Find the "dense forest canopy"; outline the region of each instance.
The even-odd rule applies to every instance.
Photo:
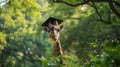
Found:
[[[60,31],[60,38],[62,46],[63,49],[65,54],[64,58],[66,62],[65,66],[70,67],[102,67],[100,66],[107,67],[119,67],[120,65],[120,0],[0,0],[0,67],[57,67],[55,66],[60,63],[55,62],[60,60],[59,59],[59,58],[54,55],[53,50],[54,52],[53,46],[54,48],[53,42],[49,37],[48,33],[42,30],[42,26],[41,25],[47,18],[52,17],[58,18],[64,20],[63,25],[64,25],[64,29]]]

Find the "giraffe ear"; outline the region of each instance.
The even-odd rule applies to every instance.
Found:
[[[64,27],[64,25],[60,25],[60,29],[63,29]]]
[[[55,20],[55,25],[58,26],[58,22],[56,21]]]
[[[48,32],[48,28],[46,27],[41,28],[43,29],[43,30]]]

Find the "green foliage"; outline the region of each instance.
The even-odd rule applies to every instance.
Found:
[[[6,41],[6,37],[4,33],[0,32],[0,54],[1,52],[4,48],[5,45],[6,47],[7,42]]]
[[[111,22],[113,23],[108,25],[98,20],[99,18],[95,11],[91,6],[87,5],[83,5],[75,7],[71,7],[67,5],[63,4],[57,4],[50,1],[52,0],[10,0],[9,2],[5,4],[1,9],[0,7],[0,67],[55,67],[59,65],[62,67],[64,66],[71,67],[119,67],[120,65],[120,35],[120,27],[119,23],[120,19],[113,14],[111,14]],[[43,31],[42,30],[41,24],[50,16],[57,18],[63,19],[64,20],[63,24],[65,29],[61,30],[60,37],[61,42],[65,55],[61,56],[54,56],[54,52],[53,54],[54,48],[53,41],[49,39],[48,33]],[[110,10],[107,3],[96,3],[97,8],[98,8],[100,13],[104,19],[104,20],[108,20],[107,14],[106,13],[110,11]],[[78,3],[85,1],[83,0],[63,0],[65,1],[74,4]],[[65,65],[62,65],[60,62],[61,58],[65,60]]]
[[[119,67],[119,63],[120,57],[119,59],[120,55],[119,49],[120,51],[119,47],[120,49],[119,43],[118,43],[114,41],[115,42],[111,41],[107,41],[102,45],[104,45],[104,49],[100,55],[90,55],[92,54],[89,55],[91,59],[89,60],[92,60],[85,65],[89,67],[95,66],[96,67],[102,67],[100,66],[107,67],[114,67],[118,66]]]

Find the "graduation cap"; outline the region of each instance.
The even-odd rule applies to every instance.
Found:
[[[64,20],[53,18],[54,17],[50,17],[41,25],[44,27],[48,27],[49,23],[52,23],[50,24],[55,25],[56,21],[57,22],[59,26],[63,21]]]

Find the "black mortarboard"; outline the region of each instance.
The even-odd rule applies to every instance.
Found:
[[[42,26],[47,27],[48,27],[49,23],[53,24],[54,25],[57,20],[58,24],[60,24],[64,21],[63,20],[54,18],[53,17],[49,17],[42,25]]]

